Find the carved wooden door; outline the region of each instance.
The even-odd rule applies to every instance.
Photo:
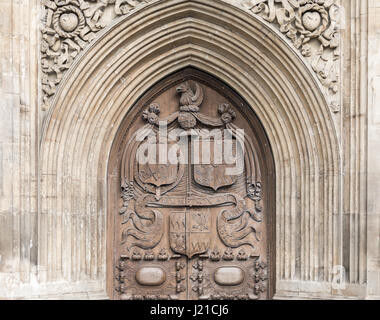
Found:
[[[270,298],[270,261],[272,237],[270,230],[270,211],[274,209],[270,201],[273,175],[271,159],[268,159],[269,145],[257,119],[245,102],[229,88],[217,80],[197,70],[187,69],[166,79],[146,93],[134,107],[125,121],[125,132],[119,146],[119,183],[121,201],[118,205],[118,212],[115,216],[114,241],[114,298],[119,299],[264,299]]]

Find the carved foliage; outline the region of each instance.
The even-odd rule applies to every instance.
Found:
[[[41,29],[42,36],[41,41],[42,90],[43,92],[43,109],[47,109],[51,99],[56,92],[57,87],[61,82],[64,72],[69,69],[80,52],[95,38],[97,33],[105,27],[107,23],[101,20],[105,9],[109,6],[114,6],[114,17],[126,14],[132,10],[139,4],[148,1],[136,0],[40,0],[44,10],[43,19]]]
[[[327,88],[328,92],[334,95],[338,90],[338,75],[337,70],[338,66],[333,62],[339,58],[339,40],[338,23],[339,7],[335,4],[336,0],[242,0],[242,4],[249,9],[252,13],[257,14],[265,20],[278,26],[279,30],[291,40],[295,48],[299,49],[302,55],[307,58],[322,84]]]
[[[41,43],[42,86],[43,96],[43,109],[47,109],[62,79],[64,73],[69,69],[80,52],[95,38],[97,33],[104,28],[116,17],[127,14],[138,7],[150,2],[152,0],[41,0],[44,12],[41,30],[42,34]],[[277,25],[280,31],[285,34],[307,59],[321,82],[332,95],[336,94],[338,90],[337,64],[335,62],[339,56],[338,48],[339,44],[338,21],[339,9],[334,0],[240,0],[236,2],[248,8],[253,14],[259,15],[269,22]],[[202,100],[203,93],[196,88],[195,92],[190,90],[189,101],[185,102],[185,96],[180,110],[198,112],[197,100]],[[185,126],[194,125],[194,117],[189,114],[181,114],[182,122]],[[108,7],[112,7],[112,17],[103,18],[103,14]],[[230,117],[226,114],[222,119],[224,121]],[[339,102],[332,100],[333,106]]]

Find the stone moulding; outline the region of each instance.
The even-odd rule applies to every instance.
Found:
[[[168,0],[41,0],[43,12],[41,47],[41,64],[42,109],[47,110],[66,71],[72,66],[75,59],[97,36],[98,32],[106,28],[118,17],[130,14],[154,2],[164,2]],[[260,16],[266,22],[273,25],[291,41],[295,49],[299,50],[305,60],[311,67],[322,85],[332,105],[338,105],[339,77],[339,38],[339,6],[335,4],[336,0],[222,0],[235,6],[245,9],[251,14]],[[337,109],[333,108],[334,113]]]
[[[123,17],[99,35],[98,39],[76,59],[75,64],[63,81],[44,122],[40,147],[41,187],[39,234],[39,265],[43,271],[38,275],[41,282],[57,279],[69,282],[93,278],[103,282],[112,271],[107,270],[107,252],[112,252],[106,239],[109,225],[114,213],[108,206],[108,182],[107,173],[110,153],[122,121],[130,108],[142,94],[163,78],[185,68],[192,67],[213,75],[235,90],[253,108],[268,135],[274,158],[276,183],[276,267],[271,276],[278,281],[286,280],[297,284],[300,279],[307,282],[328,283],[331,279],[330,267],[340,264],[340,226],[334,218],[334,213],[339,212],[341,203],[334,195],[340,193],[339,141],[322,87],[310,69],[279,33],[256,16],[249,20],[241,9],[219,0],[168,0],[153,2],[143,10],[139,10],[133,15]],[[53,233],[50,226],[57,226]]]

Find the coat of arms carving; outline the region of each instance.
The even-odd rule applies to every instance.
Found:
[[[237,116],[233,106],[219,97],[213,109],[202,111],[205,100],[209,107],[212,103],[206,85],[190,79],[175,85],[173,95],[166,98],[165,103],[177,102],[177,109],[168,113],[161,109],[162,102],[150,101],[142,114],[144,122],[137,131],[131,134],[125,148],[122,165],[122,191],[123,205],[120,211],[121,221],[120,231],[122,259],[136,271],[137,284],[123,284],[123,290],[133,292],[128,297],[150,297],[152,292],[161,292],[152,288],[165,283],[164,279],[172,279],[168,274],[173,273],[173,283],[163,287],[165,292],[173,288],[174,295],[166,295],[171,298],[183,297],[185,293],[188,297],[196,293],[200,298],[217,296],[229,292],[230,280],[222,278],[230,269],[218,270],[219,262],[236,263],[242,267],[230,267],[240,277],[232,294],[242,297],[257,298],[254,292],[254,277],[250,283],[240,274],[244,271],[249,276],[253,271],[253,256],[257,260],[263,214],[261,205],[263,185],[260,179],[260,170],[254,144],[234,123]],[[203,269],[203,264],[216,273],[214,282]],[[192,274],[190,262],[197,258],[196,273]],[[221,285],[220,293],[206,294],[210,290],[216,290]],[[141,296],[137,288],[142,292],[146,289],[148,296]],[[149,271],[157,275],[157,279],[147,275]],[[172,272],[169,268],[170,261],[174,261]],[[193,281],[197,282],[196,286],[188,287]],[[188,279],[183,275],[187,273],[193,277]],[[149,284],[145,289],[144,282]]]
[[[210,248],[211,226],[209,214],[208,210],[192,209],[187,210],[170,212],[170,246],[174,252],[185,255],[190,258],[198,254],[205,253]]]

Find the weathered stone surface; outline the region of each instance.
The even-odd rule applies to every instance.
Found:
[[[106,262],[109,256],[106,239],[112,213],[107,212],[107,167],[109,153],[119,125],[129,109],[146,90],[166,76],[184,67],[192,66],[214,75],[236,90],[252,107],[265,128],[273,151],[276,170],[276,239],[275,298],[380,299],[380,158],[380,115],[378,102],[380,94],[380,35],[380,9],[378,0],[359,0],[315,1],[319,7],[302,12],[292,5],[293,20],[287,21],[272,13],[293,1],[274,1],[170,0],[135,1],[135,5],[117,6],[115,1],[71,1],[71,5],[80,8],[80,12],[69,11],[54,15],[64,1],[42,0],[17,1],[3,0],[0,4],[1,21],[0,110],[0,298],[65,298],[94,299],[107,297],[107,283],[112,280]],[[106,4],[113,8],[111,15],[103,14]],[[325,32],[334,23],[331,33]]]

